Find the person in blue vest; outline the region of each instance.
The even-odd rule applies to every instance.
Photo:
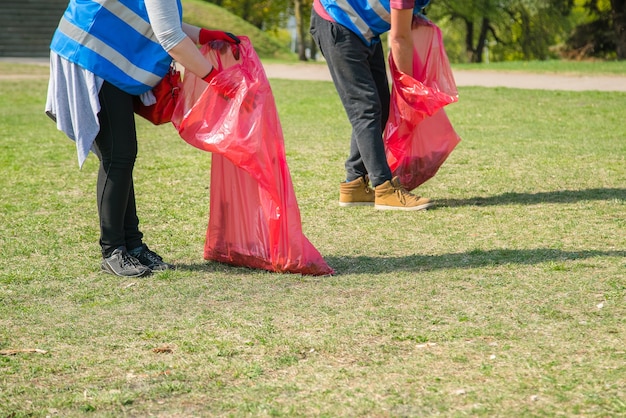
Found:
[[[339,206],[360,206],[371,205],[380,210],[422,210],[433,206],[431,200],[408,192],[401,185],[397,177],[393,177],[386,159],[383,134],[390,108],[390,93],[386,67],[386,60],[381,42],[380,35],[388,32],[391,52],[399,71],[412,76],[413,54],[412,25],[413,15],[421,12],[430,0],[314,0],[310,26],[310,32],[326,61],[336,89],[352,126],[352,131],[349,156],[345,163],[346,179],[340,183]]]
[[[80,168],[91,150],[100,160],[97,184],[97,202],[100,225],[101,269],[105,272],[124,277],[137,277],[147,275],[153,271],[173,269],[174,265],[167,263],[144,243],[137,213],[133,179],[133,170],[137,152],[137,141],[133,105],[134,97],[141,96],[145,101],[151,89],[165,76],[174,60],[191,72],[208,82],[219,72],[200,52],[198,46],[219,39],[235,47],[240,42],[239,38],[227,32],[213,31],[183,23],[181,0],[70,0],[51,41],[50,50],[50,77],[45,111],[56,123],[57,127],[76,143]]]

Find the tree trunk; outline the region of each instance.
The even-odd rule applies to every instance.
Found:
[[[310,51],[311,51],[310,55],[311,59],[316,60],[317,60],[317,56],[318,52],[316,43],[312,39],[310,35],[309,34],[308,38],[310,41]]]
[[[613,21],[613,27],[616,36],[615,40],[616,46],[616,51],[618,60],[626,60],[626,0],[611,0],[612,17]]]
[[[488,18],[483,17],[481,25],[479,37],[477,45],[475,50],[473,62],[478,63],[483,63],[483,50],[486,44],[487,40],[487,35],[489,28],[490,22]]]
[[[474,25],[472,21],[464,19],[466,27],[465,46],[466,54],[468,58],[469,62],[474,62],[475,48],[474,50],[473,39]]]
[[[306,40],[307,27],[306,22],[303,21],[303,12],[302,14],[303,0],[294,0],[294,10],[296,23],[297,33],[296,41],[298,53],[298,57],[300,61],[307,61],[305,38]]]

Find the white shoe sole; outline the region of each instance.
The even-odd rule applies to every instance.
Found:
[[[375,209],[378,210],[385,210],[408,211],[412,211],[425,210],[433,206],[434,206],[434,202],[430,202],[428,203],[416,206],[409,207],[395,206],[379,205],[375,205]]]

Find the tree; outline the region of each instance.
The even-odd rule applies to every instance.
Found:
[[[573,6],[573,0],[551,0],[547,1],[514,1],[506,12],[512,14],[512,30],[517,32],[515,37],[510,40],[515,46],[515,48],[524,60],[537,59],[543,60],[556,56],[551,48],[563,40],[570,27],[570,21],[569,17]]]
[[[588,0],[583,3],[583,8],[588,18],[579,24],[568,38],[566,52],[569,57],[576,58],[592,57],[626,59],[626,0]]]
[[[306,50],[309,49],[314,57],[316,48],[308,32],[311,11],[313,0],[264,0],[260,1],[244,0],[205,0],[222,7],[252,24],[261,30],[270,31],[286,26],[286,23],[290,16],[294,16],[296,21],[296,43],[298,58],[303,61],[308,60]]]
[[[293,10],[295,18],[297,31],[297,40],[296,40],[298,56],[299,60],[303,61],[307,61],[308,59],[306,54],[307,44],[311,46],[311,51],[314,50],[313,45],[314,45],[308,31],[309,27],[311,7],[312,7],[312,0],[293,0]],[[316,55],[312,51],[312,56]]]
[[[498,39],[490,24],[490,15],[494,13],[496,9],[495,2],[476,0],[463,1],[451,0],[443,0],[437,2],[428,8],[428,14],[432,11],[437,20],[442,19],[448,19],[452,22],[461,22],[464,28],[465,33],[464,40],[464,47],[466,55],[466,60],[470,62],[482,62],[482,50],[487,38],[489,30],[496,39]]]
[[[462,22],[461,29],[464,33],[464,38],[466,61],[478,63],[483,61],[484,47],[492,45],[491,52],[498,60],[525,59],[545,59],[551,55],[550,47],[562,38],[567,28],[568,16],[573,0],[438,0],[429,7],[428,11],[437,21]]]
[[[616,43],[616,49],[617,59],[622,60],[626,60],[626,0],[611,0],[611,8],[613,24],[613,28],[615,33]]]

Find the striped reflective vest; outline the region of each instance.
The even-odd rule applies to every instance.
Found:
[[[390,30],[390,0],[319,0],[322,6],[334,21],[346,27],[356,34],[368,45],[379,42],[379,36],[384,33]],[[414,13],[419,13],[429,2],[429,0],[415,0]]]
[[[138,95],[149,90],[159,82],[169,69],[172,59],[159,43],[150,24],[143,0],[71,0],[52,39],[50,48],[60,56],[92,72],[106,81],[131,94]],[[181,0],[177,0],[180,15],[182,16]]]

